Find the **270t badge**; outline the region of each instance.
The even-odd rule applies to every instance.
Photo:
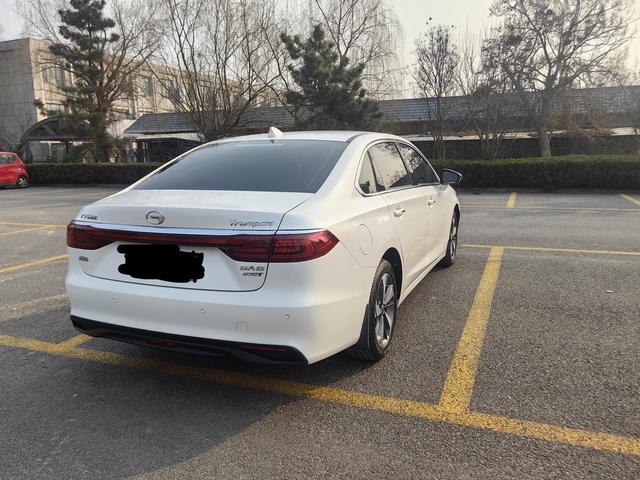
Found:
[[[260,266],[241,266],[239,271],[243,272],[241,276],[250,277],[260,277],[264,274],[265,268],[266,267]]]

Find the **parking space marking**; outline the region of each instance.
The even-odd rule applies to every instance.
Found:
[[[221,384],[332,403],[363,409],[419,418],[430,421],[438,421],[466,427],[491,431],[498,433],[529,438],[598,450],[640,456],[640,438],[570,428],[475,412],[455,412],[427,403],[368,394],[340,389],[208,368],[189,366],[145,358],[138,358],[122,354],[79,348],[67,345],[0,335],[0,345],[118,367],[140,369],[163,375]]]
[[[638,200],[628,195],[622,194],[619,195],[624,199],[627,200],[632,203],[638,206],[640,206],[640,200]]]
[[[517,193],[515,192],[511,192],[507,203],[506,208],[514,208],[516,207],[516,203]]]
[[[603,250],[585,249],[562,248],[546,247],[511,246],[507,245],[497,245],[475,244],[461,244],[462,247],[471,248],[480,248],[485,249],[502,248],[510,250],[557,253],[579,253],[584,254],[607,255],[638,256],[640,256],[640,252],[628,251]]]
[[[501,267],[504,251],[503,247],[492,247],[470,310],[467,321],[449,369],[439,404],[445,410],[458,413],[469,411],[473,389],[487,325],[489,321],[493,299]]]
[[[640,213],[640,210],[632,208],[614,208],[592,207],[555,207],[551,206],[539,207],[523,207],[519,206],[514,209],[521,210],[550,211],[611,211],[633,213]],[[495,205],[483,205],[479,204],[471,205],[462,203],[461,207],[464,209],[468,208],[473,209],[496,209],[500,210],[511,209],[507,206]]]
[[[28,268],[35,266],[44,265],[68,258],[66,254],[33,261],[21,264],[11,266],[3,268],[0,268],[0,274],[12,272]]]
[[[46,226],[43,226],[39,227],[34,227],[7,232],[0,233],[0,237],[10,236],[12,235],[42,230],[46,229],[55,228],[55,227]]]
[[[93,337],[81,334],[64,341],[57,344],[62,347],[77,347],[90,341]]]
[[[13,226],[37,227],[43,227],[53,228],[62,227],[66,227],[66,225],[50,224],[27,223],[9,222],[3,221],[0,221],[0,225]]]

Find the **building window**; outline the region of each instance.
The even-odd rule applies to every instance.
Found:
[[[153,98],[154,94],[154,82],[152,77],[141,77],[139,84],[140,84],[140,89],[144,97],[149,98]]]
[[[43,71],[43,75],[45,83],[49,85],[58,87],[65,85],[65,71],[61,67],[52,65],[47,67]]]

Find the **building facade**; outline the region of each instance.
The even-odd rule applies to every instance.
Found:
[[[28,161],[59,161],[64,155],[69,142],[65,143],[55,128],[56,122],[47,122],[47,118],[34,102],[41,101],[46,111],[63,111],[65,95],[59,87],[72,84],[74,80],[72,75],[56,65],[55,59],[48,49],[48,42],[31,38],[25,38],[0,42],[0,149],[13,150],[20,148]],[[118,120],[112,127],[111,135],[122,136],[127,127],[142,115],[175,111],[173,104],[162,91],[161,87],[154,74],[148,70],[143,69],[132,79],[128,92],[115,103],[114,110]],[[25,133],[32,133],[31,140],[25,141]]]

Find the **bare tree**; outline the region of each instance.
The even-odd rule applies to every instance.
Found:
[[[634,96],[627,106],[627,118],[629,125],[633,130],[636,136],[640,136],[640,96]],[[621,85],[629,88],[640,89],[640,59],[636,59],[634,65],[627,72],[627,73],[622,80]]]
[[[402,33],[396,14],[386,0],[312,0],[307,17],[312,25],[320,24],[330,40],[335,44],[340,60],[345,56],[353,65],[362,63],[366,66],[362,76],[364,85],[370,97],[379,98],[391,95],[397,91],[400,84],[398,58],[398,46]]]
[[[74,5],[63,0],[26,0],[19,5],[19,11],[24,19],[26,31],[48,42],[50,53],[36,56],[36,70],[60,72],[49,94],[55,96],[67,111],[55,111],[40,98],[36,102],[46,115],[60,114],[66,117],[65,125],[75,136],[85,136],[92,141],[87,146],[96,160],[107,161],[114,142],[107,130],[119,119],[118,105],[130,98],[133,80],[158,47],[158,34],[155,26],[153,4],[145,1],[111,0],[108,6],[106,25],[97,30],[87,24],[83,27],[64,24],[61,19],[68,8],[81,8],[81,4]],[[92,42],[85,41],[92,38]]]
[[[501,22],[492,39],[486,43],[486,57],[502,70],[511,82],[538,136],[541,156],[551,156],[550,142],[554,102],[560,93],[578,85],[594,85],[608,83],[624,63],[624,56],[630,36],[630,26],[633,21],[633,0],[497,0],[492,7],[492,14],[500,18]]]
[[[414,78],[418,92],[423,98],[426,105],[431,133],[434,139],[434,154],[436,158],[445,158],[446,154],[444,137],[450,130],[448,122],[447,104],[445,97],[452,95],[457,89],[456,77],[459,60],[458,48],[454,40],[452,31],[453,27],[444,25],[428,25],[428,30],[415,41],[417,61],[414,71]]]
[[[275,9],[272,2],[252,0],[160,0],[157,5],[164,21],[160,25],[164,32],[162,48],[158,51],[150,65],[163,90],[163,95],[173,103],[176,109],[187,116],[203,140],[213,140],[229,135],[236,127],[241,126],[245,112],[270,92],[270,88],[278,75],[274,57],[277,47],[273,35],[277,35]]]
[[[467,29],[461,37],[459,44],[459,65],[457,75],[457,81],[460,92],[465,98],[464,103],[466,107],[469,124],[469,128],[478,136],[483,158],[492,159],[498,158],[502,151],[504,139],[507,133],[516,131],[519,123],[509,82],[500,69],[495,68],[494,64],[483,57],[482,46],[486,33],[479,35],[474,34]]]

